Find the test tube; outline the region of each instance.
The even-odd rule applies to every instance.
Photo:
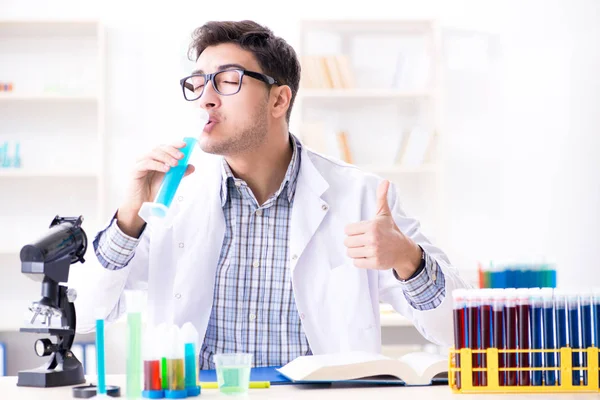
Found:
[[[165,398],[187,398],[187,392],[185,382],[184,351],[184,345],[179,328],[174,324],[167,327],[166,342],[165,346],[167,362],[168,388],[165,391]]]
[[[568,322],[569,330],[569,343],[572,350],[572,366],[573,370],[572,377],[572,382],[573,386],[581,386],[581,371],[574,368],[581,368],[581,360],[580,358],[581,354],[580,350],[581,348],[579,308],[578,296],[577,293],[569,293],[567,296]]]
[[[502,350],[506,350],[505,327],[504,315],[505,295],[505,289],[499,289],[493,292],[492,308],[493,318],[492,317],[493,335],[493,346],[499,350],[498,357],[498,367],[501,369],[506,367],[506,353],[502,352]],[[507,378],[506,371],[499,371],[499,386],[506,386],[507,382]]]
[[[197,351],[199,336],[197,331],[191,322],[186,322],[182,327],[181,334],[184,344],[185,375],[185,385],[188,396],[199,396],[201,389],[197,382],[197,377],[196,360],[198,355]]]
[[[531,350],[542,350],[543,342],[543,300],[541,289],[535,288],[530,290],[531,308]],[[531,356],[532,360],[532,367],[537,368],[543,368],[543,357],[542,352],[532,352]],[[541,386],[543,382],[543,375],[542,371],[534,371],[532,373],[532,377],[531,382],[533,386]]]
[[[567,307],[566,303],[567,295],[562,289],[554,289],[554,302],[556,318],[556,327],[557,349],[568,347],[569,343],[568,336],[568,326]],[[561,374],[559,369],[557,377],[559,384],[562,382],[562,379],[569,379],[569,377],[563,377]],[[561,366],[561,361],[560,352],[557,353],[558,362],[558,366]]]
[[[492,302],[492,294],[495,289],[482,289],[481,294],[480,316],[481,336],[479,348],[487,350],[492,347],[493,333]],[[487,379],[489,371],[481,372],[481,386],[487,386],[488,379]],[[488,365],[487,360],[487,354],[484,352],[481,356],[481,368],[487,368]]]
[[[480,349],[481,341],[480,306],[480,290],[472,290],[467,293],[466,299],[467,303],[468,333],[468,345],[470,349],[475,350]],[[481,368],[481,353],[474,353],[472,356],[472,368]],[[482,371],[473,371],[472,382],[473,380],[473,386],[481,386]]]
[[[585,350],[593,346],[593,335],[591,303],[592,303],[592,295],[591,291],[587,290],[579,295],[581,328],[582,348]],[[588,363],[587,352],[582,352],[582,365],[587,368],[589,365]],[[588,375],[585,369],[583,372],[583,385],[588,385]]]
[[[520,370],[519,375],[519,386],[530,386],[530,362],[529,358],[530,354],[530,315],[531,307],[528,289],[518,289],[517,292],[518,298],[517,303],[518,349],[520,350],[518,354],[518,362]]]
[[[96,310],[96,344],[97,380],[98,378],[97,387],[97,392],[98,396],[104,396],[107,394],[105,377],[106,379],[105,362],[105,332],[104,315],[103,310]]]
[[[138,214],[143,219],[149,223],[153,221],[159,221],[168,226],[171,221],[171,216],[169,210],[177,190],[181,181],[184,176],[188,166],[190,157],[200,135],[209,119],[209,114],[203,109],[199,108],[194,110],[198,113],[194,117],[194,121],[197,125],[196,130],[193,135],[184,137],[183,140],[187,145],[180,150],[183,154],[183,158],[178,161],[177,165],[169,168],[164,177],[154,202],[147,202],[143,203]]]
[[[456,289],[452,292],[453,300],[453,309],[454,331],[454,345],[456,353],[455,358],[455,367],[460,368],[460,349],[467,347],[466,340],[467,323],[466,314],[466,289]],[[457,371],[455,375],[455,383],[457,388],[461,389],[461,378],[460,371]]]
[[[517,334],[518,330],[517,325],[517,296],[516,289],[510,288],[512,289],[506,289],[505,319],[506,335],[506,348],[509,350],[517,350]],[[514,352],[508,352],[506,355],[506,368],[517,368],[517,354]],[[517,372],[513,370],[514,371],[507,371],[507,386],[517,386],[518,380]]]
[[[161,375],[161,369],[159,349],[159,340],[158,340],[155,328],[149,328],[144,335],[143,359],[144,369],[144,387],[141,395],[146,398],[156,399],[157,398],[164,398],[165,394],[162,388]]]
[[[593,308],[594,330],[593,341],[596,348],[600,348],[600,289],[596,288],[593,291],[592,301]],[[599,365],[600,363],[600,352],[598,356],[599,358]],[[599,381],[600,379],[600,371],[599,373]]]
[[[141,397],[142,387],[142,357],[141,353],[142,341],[142,336],[141,334],[142,326],[141,307],[142,309],[141,298],[142,294],[136,290],[131,293],[131,304],[127,316],[127,342],[126,377],[127,383],[126,392],[128,398],[137,398]]]
[[[553,288],[543,288],[541,292],[543,307],[543,347],[547,350],[551,349],[553,350],[557,348],[555,336],[555,326],[554,322],[555,314],[553,295]],[[544,386],[556,386],[556,376],[557,372],[553,370],[548,370],[544,372]],[[544,352],[544,363],[546,368],[552,368],[556,367],[556,352]]]
[[[157,339],[157,349],[159,353],[160,357],[161,386],[163,391],[168,389],[168,377],[166,352],[166,343],[167,327],[166,323],[160,323],[155,327],[154,332]]]

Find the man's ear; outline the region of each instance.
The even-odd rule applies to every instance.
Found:
[[[289,86],[284,85],[273,88],[273,92],[274,102],[272,108],[272,113],[273,117],[278,118],[285,116],[290,106],[292,96],[292,92]]]

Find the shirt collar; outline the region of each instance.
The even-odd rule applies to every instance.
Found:
[[[290,139],[292,146],[293,153],[284,178],[277,192],[271,198],[278,198],[283,191],[287,186],[287,200],[291,203],[294,196],[297,180],[300,164],[301,145],[298,139],[294,135],[290,133]],[[222,172],[221,195],[221,205],[225,207],[228,197],[229,183],[241,185],[246,185],[246,183],[241,179],[235,177],[230,167],[223,157],[221,170]]]

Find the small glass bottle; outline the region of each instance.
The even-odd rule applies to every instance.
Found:
[[[198,356],[197,350],[199,338],[198,333],[192,323],[187,322],[182,326],[181,333],[184,344],[185,370],[185,384],[188,396],[198,396],[201,392],[200,387],[197,382],[197,371],[196,367],[197,365],[196,361]]]
[[[166,352],[167,366],[168,386],[165,392],[165,397],[178,399],[187,397],[187,392],[185,384],[185,373],[184,350],[184,345],[179,328],[175,324],[168,326],[167,330],[165,348]]]

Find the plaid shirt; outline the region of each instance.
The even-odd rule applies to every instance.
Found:
[[[228,164],[223,159],[222,172],[221,200],[226,223],[225,235],[216,274],[213,305],[204,341],[200,350],[200,369],[214,369],[213,354],[227,352],[252,352],[254,366],[266,366],[283,365],[299,356],[311,353],[296,307],[288,262],[290,222],[295,190],[301,159],[301,144],[292,136],[293,155],[280,188],[263,205],[259,205],[251,190],[243,180],[234,177]],[[441,303],[445,294],[444,276],[436,261],[424,253],[424,268],[415,277],[401,282],[407,301],[417,310],[433,309]],[[98,259],[105,268],[116,269],[124,267],[132,258],[139,239],[130,238],[122,232],[114,221],[110,226],[94,239],[94,246]]]

